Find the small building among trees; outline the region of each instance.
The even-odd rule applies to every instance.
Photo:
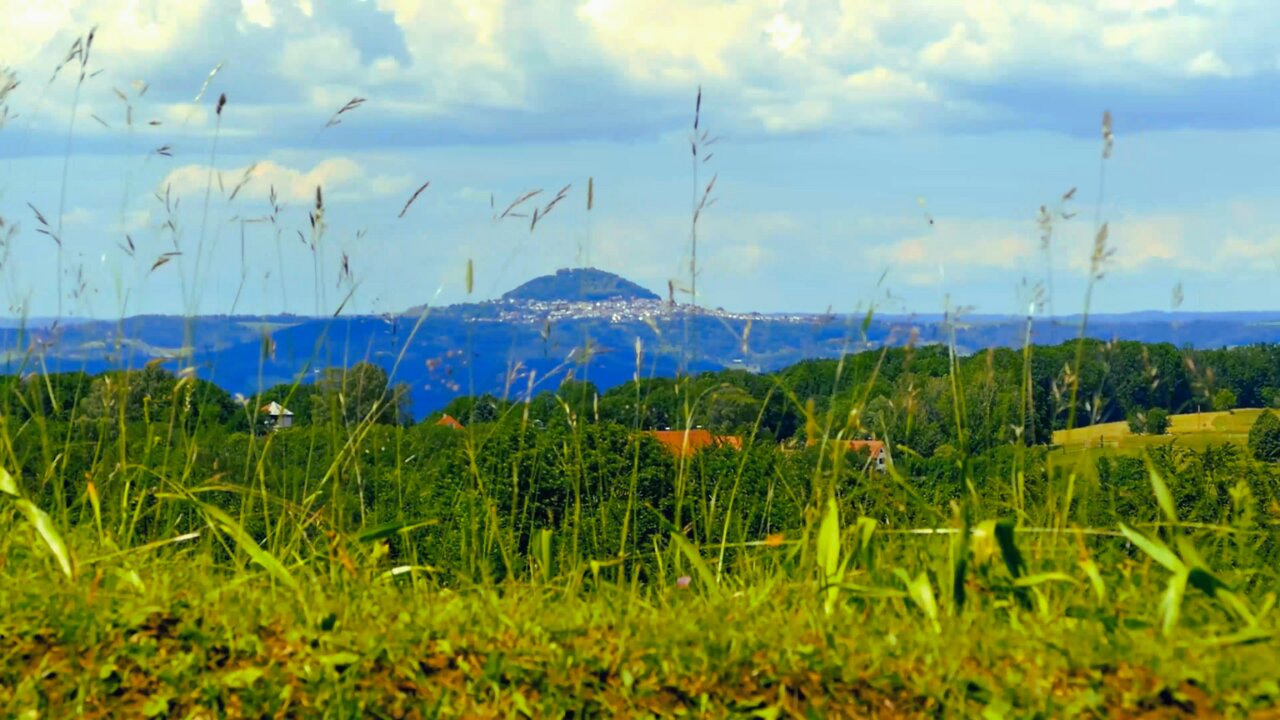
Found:
[[[292,427],[294,413],[275,401],[273,401],[259,409],[264,416],[264,424],[271,429]]]

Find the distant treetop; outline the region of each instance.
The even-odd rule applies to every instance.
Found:
[[[658,295],[641,286],[612,273],[593,268],[559,269],[554,275],[547,275],[535,278],[504,294],[502,300],[516,300],[550,302],[558,301],[573,302],[598,302],[612,300],[661,300]]]

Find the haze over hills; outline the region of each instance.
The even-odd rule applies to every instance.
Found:
[[[460,394],[490,393],[512,397],[553,388],[569,373],[607,388],[641,376],[672,376],[681,368],[692,371],[733,368],[770,372],[803,360],[892,345],[945,342],[951,333],[944,316],[875,315],[864,327],[864,315],[734,313],[671,303],[633,282],[603,270],[585,267],[535,278],[495,300],[425,309],[425,318],[414,333],[422,309],[392,315],[315,318],[299,316],[202,316],[189,321],[179,316],[136,316],[119,321],[67,320],[57,324],[0,324],[0,372],[31,372],[29,348],[43,348],[45,366],[54,371],[136,368],[155,358],[171,358],[181,352],[190,336],[198,374],[234,392],[249,394],[272,385],[314,375],[322,367],[368,360],[397,371],[395,378],[410,385],[415,415],[426,415]],[[1089,337],[1161,342],[1204,348],[1280,341],[1280,313],[1149,313],[1090,317]],[[984,315],[961,318],[954,327],[960,353],[996,346],[1021,347],[1028,333],[1027,318]],[[1033,342],[1057,344],[1078,336],[1079,318],[1036,319],[1030,329]]]

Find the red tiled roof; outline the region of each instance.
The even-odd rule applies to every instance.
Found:
[[[708,430],[699,428],[687,430],[655,430],[646,432],[654,437],[672,453],[678,455],[682,454],[689,455],[708,447],[725,445],[740,451],[742,444],[741,436],[713,435]]]
[[[857,452],[865,449],[871,457],[875,457],[884,451],[884,442],[875,440],[850,440],[848,443],[848,449]]]
[[[446,413],[434,424],[440,426],[448,427],[456,429],[464,429],[463,425],[453,417]]]

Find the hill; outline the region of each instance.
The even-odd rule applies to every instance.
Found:
[[[554,275],[547,275],[535,278],[504,294],[501,299],[509,301],[571,302],[633,301],[640,300],[656,301],[661,299],[658,295],[639,285],[617,275],[594,268],[559,269]]]

